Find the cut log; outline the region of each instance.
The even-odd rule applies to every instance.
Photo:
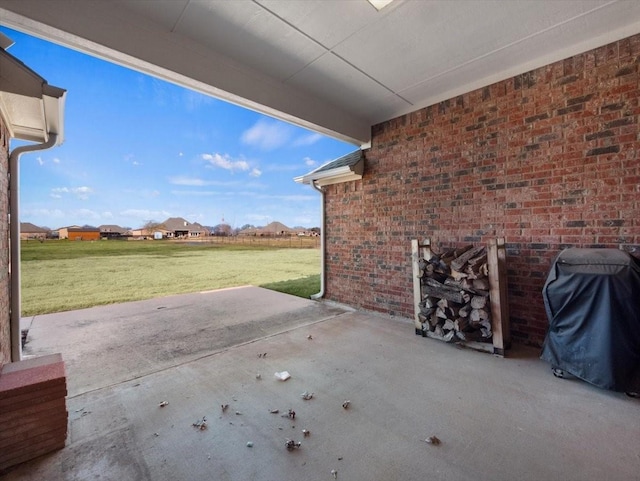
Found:
[[[489,314],[486,310],[482,309],[472,309],[470,313],[469,318],[470,322],[475,323],[479,323],[488,319],[489,319]]]
[[[490,286],[487,278],[480,278],[472,281],[473,290],[474,289],[479,290],[483,290],[488,292]]]
[[[485,252],[480,255],[478,255],[478,256],[468,260],[468,266],[473,267],[479,266],[487,261],[487,256],[486,252]]]
[[[469,317],[468,316],[471,310],[471,308],[470,304],[466,304],[460,308],[458,312],[458,315],[463,318]]]
[[[471,259],[478,256],[485,250],[485,246],[477,246],[479,247],[474,247],[468,250],[458,257],[451,262],[451,269],[458,271],[462,271],[465,264]]]
[[[450,275],[454,280],[459,281],[467,277],[467,274],[452,269]]]
[[[425,308],[434,308],[437,306],[437,302],[439,299],[427,296],[423,298],[423,304]]]
[[[483,319],[479,322],[481,326],[489,331],[491,331],[491,323],[489,319]]]
[[[452,330],[450,331],[449,331],[443,335],[443,340],[446,342],[450,342],[454,339],[455,333],[456,332]]]
[[[459,288],[447,286],[431,278],[424,278],[422,288],[422,293],[431,296],[446,299],[453,302],[459,303],[463,303],[462,292]]]
[[[443,330],[447,331],[454,330],[454,321],[453,321],[450,319],[446,319],[442,327],[443,329]]]
[[[435,312],[436,308],[428,308],[420,307],[420,315],[426,317],[424,318],[428,318],[432,314]]]
[[[454,329],[457,331],[463,331],[467,329],[469,325],[467,319],[463,318],[459,318],[454,321]]]
[[[474,295],[471,299],[470,304],[471,302],[471,307],[474,309],[481,309],[485,307],[487,303],[487,297],[483,296]]]

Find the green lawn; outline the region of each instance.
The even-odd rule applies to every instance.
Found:
[[[215,244],[166,241],[111,241],[88,242],[50,241],[42,243],[35,241],[23,241],[21,245],[22,303],[22,316],[27,316],[185,293],[245,285],[255,285],[306,297],[320,289],[320,250],[313,248],[275,248],[258,245]]]

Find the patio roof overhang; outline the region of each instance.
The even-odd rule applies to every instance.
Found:
[[[153,1],[123,0],[80,1],[74,0],[0,0],[0,20],[1,24],[313,130],[366,148],[371,139],[371,126],[595,48],[640,33],[640,2],[623,0],[543,0],[509,1],[495,0],[425,1],[396,0],[378,10],[365,0],[327,2],[323,0],[236,0],[232,1],[162,0]]]

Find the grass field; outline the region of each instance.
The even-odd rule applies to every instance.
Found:
[[[245,285],[255,285],[306,297],[320,289],[320,250],[302,244],[289,246],[274,247],[258,241],[243,244],[225,243],[158,241],[115,241],[77,242],[57,241],[23,241],[21,245],[22,303],[22,317],[170,295]]]

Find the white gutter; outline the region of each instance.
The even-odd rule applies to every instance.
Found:
[[[58,138],[57,134],[49,133],[47,141],[40,144],[17,147],[9,154],[9,184],[10,196],[9,200],[10,222],[10,327],[11,349],[11,362],[19,362],[22,357],[22,345],[20,324],[21,304],[20,250],[19,191],[19,158],[23,153],[48,149],[55,146]]]
[[[321,299],[325,294],[325,224],[325,195],[323,190],[316,185],[315,181],[311,180],[310,185],[321,194],[321,221],[320,230],[321,228],[320,236],[321,244],[320,242],[321,256],[320,291],[317,293],[310,296],[310,298],[314,300]]]

